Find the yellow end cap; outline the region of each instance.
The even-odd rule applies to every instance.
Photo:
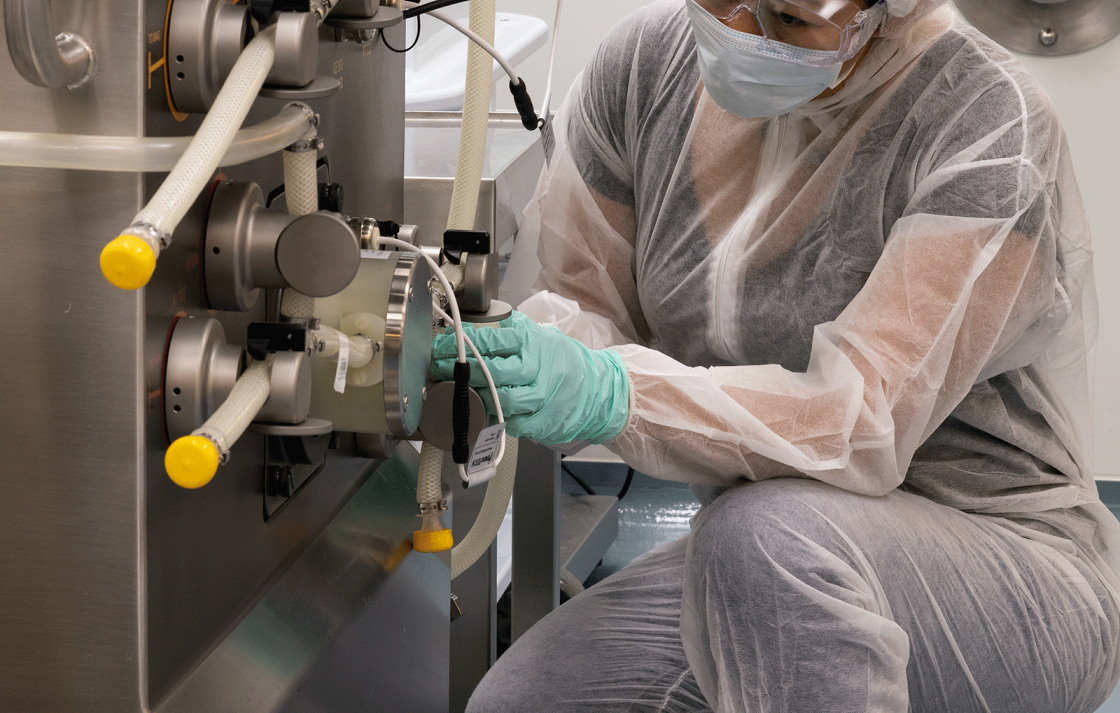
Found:
[[[450,550],[454,544],[451,529],[445,529],[434,531],[426,531],[422,530],[414,531],[413,542],[414,549],[419,552],[428,553],[432,553]]]
[[[204,486],[215,476],[220,460],[219,452],[210,440],[201,436],[186,436],[176,440],[168,449],[165,455],[165,468],[172,481],[183,488],[194,489]]]
[[[132,235],[120,235],[109,243],[102,251],[100,257],[101,270],[110,283],[121,289],[134,290],[145,286],[154,272],[156,264],[156,254],[150,245],[140,238]]]

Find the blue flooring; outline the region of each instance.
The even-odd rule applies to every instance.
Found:
[[[689,520],[699,507],[690,490],[682,484],[659,480],[637,473],[626,496],[619,504],[619,536],[604,556],[601,564],[592,573],[586,583],[590,586],[623,567],[642,553],[687,534],[689,527]],[[593,490],[600,495],[617,494],[625,479],[627,469],[625,465],[609,463],[595,463],[564,460],[565,464]],[[1120,517],[1120,482],[1100,482],[1098,486],[1102,499],[1114,514]],[[1096,713],[1120,713],[1120,689],[1118,689]],[[567,473],[561,477],[563,492],[578,493],[586,492]]]

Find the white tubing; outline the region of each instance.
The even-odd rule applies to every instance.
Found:
[[[125,172],[169,172],[188,147],[192,137],[126,137],[18,132],[0,132],[0,165],[24,167]],[[314,112],[304,104],[290,104],[272,118],[239,131],[218,165],[232,166],[272,154],[299,139],[315,122]]]
[[[497,475],[490,481],[478,516],[470,531],[451,551],[451,579],[455,578],[473,564],[486,550],[494,540],[503,521],[511,499],[516,472],[518,440],[507,435],[505,439],[505,457],[499,465]]]
[[[282,153],[285,185],[285,197],[289,214],[300,216],[318,212],[318,185],[316,165],[317,161],[317,151],[311,150],[297,152],[287,150]]]
[[[317,150],[311,149],[302,151],[284,150],[283,155],[283,162],[285,189],[285,197],[289,214],[298,216],[307,215],[318,211],[318,203]],[[281,314],[290,319],[310,319],[314,316],[315,304],[314,298],[302,294],[290,288],[284,291],[281,308]],[[303,139],[307,141],[315,141],[317,137],[316,129],[312,129]]]
[[[443,451],[429,442],[424,442],[421,448],[416,500],[418,504],[442,502],[442,481],[441,477],[442,471]]]
[[[550,104],[552,92],[553,78],[558,33],[562,12],[563,0],[557,0],[556,10],[549,54],[545,95],[542,103],[540,116],[546,121],[549,121]]]
[[[217,168],[258,94],[272,66],[275,55],[275,26],[270,26],[260,33],[244,49],[184,154],[148,204],[140,211],[124,234],[137,236],[148,243],[157,255]]]
[[[494,46],[479,35],[442,12],[438,10],[429,10],[426,14],[448,25],[462,34],[492,56],[506,73],[511,83],[516,85],[521,82],[513,67],[504,56],[500,54]],[[405,2],[405,7],[414,7],[419,3]]]
[[[458,160],[447,227],[451,229],[472,230],[474,225],[486,146],[492,79],[492,60],[478,45],[471,43],[468,47],[468,59],[464,102]],[[496,13],[495,0],[470,0],[469,28],[491,45],[494,40]]]
[[[269,397],[271,372],[274,356],[270,355],[263,361],[254,361],[238,379],[226,400],[200,428],[194,431],[192,435],[205,437],[215,445],[224,463],[232,446],[243,433],[259,412]]]

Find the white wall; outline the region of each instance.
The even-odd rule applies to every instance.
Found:
[[[651,0],[566,0],[563,6],[554,77],[552,109],[558,108],[577,75],[590,60],[604,35],[622,18]],[[523,76],[538,109],[545,91],[548,50],[547,44],[517,68],[518,74]],[[544,19],[552,30],[556,7],[555,0],[497,0],[497,11],[531,15]],[[497,108],[506,112],[515,109],[507,92],[498,92]]]
[[[1093,50],[1068,57],[1049,58],[1020,55],[1022,62],[1040,80],[1053,99],[1065,127],[1093,231],[1100,307],[1100,335],[1097,359],[1096,417],[1097,423],[1096,468],[1098,477],[1120,480],[1120,276],[1120,179],[1120,80],[1120,37]],[[559,105],[572,81],[591,57],[600,40],[615,22],[645,4],[648,0],[567,0],[561,25],[554,80],[554,108]],[[543,97],[548,47],[539,50],[520,67],[536,103]],[[538,0],[498,0],[498,10],[533,15],[544,19],[552,26],[555,4]],[[512,111],[512,102],[506,97],[499,97],[498,108]]]

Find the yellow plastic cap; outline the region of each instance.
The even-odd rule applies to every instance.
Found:
[[[413,542],[414,549],[419,552],[428,553],[432,553],[450,550],[454,545],[452,533],[450,529],[445,529],[433,531],[426,531],[422,530],[414,531]]]
[[[134,290],[145,286],[154,272],[156,264],[156,254],[150,245],[140,238],[132,235],[120,235],[109,243],[102,251],[100,257],[101,270],[110,283],[121,289]]]
[[[194,489],[205,485],[215,476],[220,460],[219,451],[210,440],[201,436],[186,436],[176,440],[168,449],[165,455],[165,468],[172,481],[183,488]]]

